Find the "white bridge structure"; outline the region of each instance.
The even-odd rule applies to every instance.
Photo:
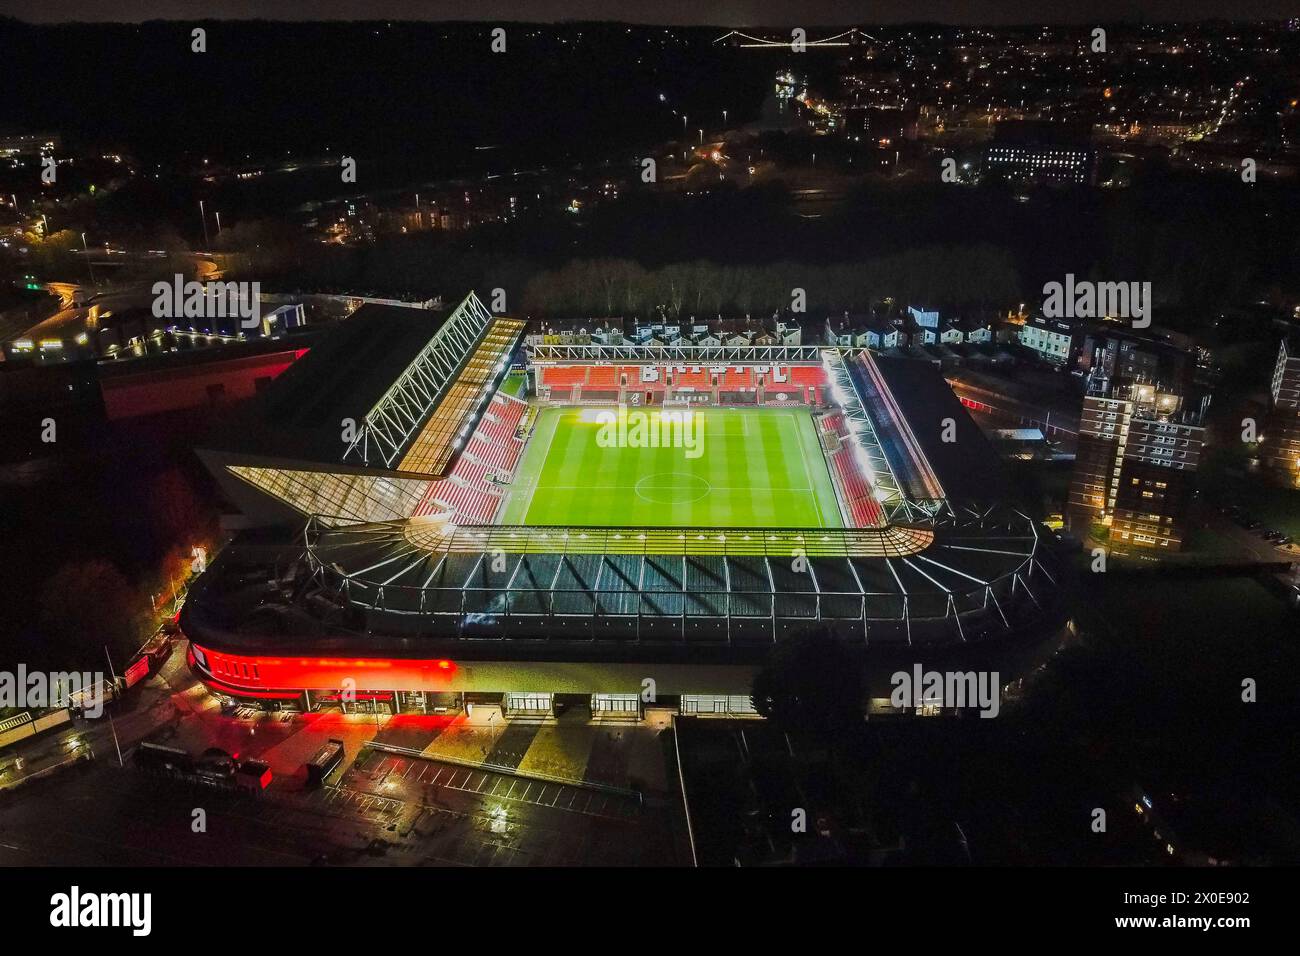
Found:
[[[715,40],[714,43],[727,42],[742,48],[779,48],[790,49],[794,38],[784,38],[779,40],[755,37],[734,29]],[[801,44],[805,47],[848,47],[862,39],[874,40],[875,38],[855,27],[835,35],[817,40],[804,40]]]

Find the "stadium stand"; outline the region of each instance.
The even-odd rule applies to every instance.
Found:
[[[853,441],[847,430],[843,413],[835,412],[818,418],[819,433],[831,470],[834,485],[851,525],[855,527],[884,527],[887,523],[883,509],[875,497],[870,482],[863,472],[853,449]]]
[[[414,516],[422,516],[449,510],[455,513],[452,520],[458,523],[489,523],[494,520],[503,500],[500,491],[488,475],[494,475],[498,478],[512,474],[525,445],[518,437],[519,426],[528,406],[518,399],[497,393],[447,479],[431,482],[428,490],[414,511]]]
[[[712,378],[707,369],[696,366],[694,367],[678,367],[674,369],[673,386],[677,388],[691,388],[699,390],[705,390],[712,387]]]
[[[728,368],[724,377],[723,387],[728,390],[737,389],[746,389],[754,387],[750,367]]]
[[[554,389],[570,388],[575,385],[581,385],[586,383],[589,366],[547,366],[542,371],[542,383]]]
[[[875,435],[888,460],[892,473],[905,489],[909,497],[915,500],[940,498],[943,492],[895,396],[887,386],[877,366],[864,351],[857,361],[849,363],[848,370],[874,426]]]
[[[793,384],[801,386],[823,386],[826,382],[824,371],[820,366],[788,366],[789,381]]]
[[[584,388],[595,390],[605,390],[618,389],[620,380],[619,376],[620,370],[618,366],[604,365],[589,366],[587,382]]]
[[[550,389],[550,398],[554,401],[564,402],[578,399],[571,391],[579,385],[581,400],[612,400],[621,386],[625,375],[628,390],[659,393],[668,388],[704,393],[713,390],[715,369],[720,372],[718,386],[720,393],[750,393],[757,389],[760,376],[755,366],[672,365],[652,366],[653,373],[649,380],[642,378],[642,366],[621,366],[594,364],[539,366],[540,386]],[[798,393],[798,400],[822,401],[826,380],[824,370],[817,365],[767,367],[762,377],[768,392]]]

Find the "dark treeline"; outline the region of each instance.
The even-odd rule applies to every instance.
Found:
[[[1300,191],[1293,185],[1244,185],[1233,177],[1144,176],[1123,190],[1035,190],[1020,199],[1005,187],[964,188],[930,183],[865,181],[834,211],[816,219],[802,218],[782,183],[693,197],[633,191],[576,222],[561,214],[487,226],[459,235],[390,236],[364,247],[287,246],[266,241],[266,232],[251,232],[240,273],[290,289],[369,290],[385,294],[457,296],[469,288],[506,288],[513,309],[521,303],[550,315],[645,315],[661,305],[671,314],[759,313],[789,306],[792,288],[804,288],[810,309],[859,311],[873,298],[918,299],[947,308],[980,305],[1037,307],[1045,281],[1062,281],[1066,273],[1106,281],[1150,281],[1161,322],[1188,329],[1210,325],[1221,312],[1251,302],[1279,302],[1298,290],[1293,264],[1300,256]]]
[[[820,317],[840,312],[863,313],[885,299],[894,298],[903,304],[942,303],[949,306],[983,308],[1002,306],[1016,297],[1022,285],[1009,253],[990,245],[952,248],[932,247],[851,263],[823,265],[784,261],[758,266],[732,266],[701,260],[649,269],[627,259],[572,260],[560,269],[541,272],[529,279],[523,297],[524,309],[531,315],[555,316],[703,318],[740,315],[765,316],[791,309],[798,289],[809,316]]]

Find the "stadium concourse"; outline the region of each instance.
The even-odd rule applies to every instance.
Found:
[[[195,671],[218,695],[290,709],[334,706],[426,711],[491,699],[509,716],[552,714],[557,696],[576,695],[595,714],[640,717],[651,685],[656,703],[690,713],[750,714],[749,684],[775,644],[812,628],[825,628],[865,656],[994,641],[1055,624],[1055,572],[1036,523],[1009,503],[1001,463],[942,378],[925,364],[878,361],[865,351],[795,346],[525,346],[525,322],[490,314],[472,293],[452,311],[364,305],[264,391],[241,421],[209,440],[199,453],[248,524],[191,587],[181,620]]]

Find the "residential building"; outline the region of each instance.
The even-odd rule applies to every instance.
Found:
[[[1143,385],[1086,395],[1083,403],[1075,466],[1067,507],[1068,525],[1081,537],[1104,527],[1104,536],[1115,551],[1146,547],[1176,552],[1184,544],[1188,506],[1195,490],[1194,472],[1198,469],[1204,437],[1200,411],[1183,410],[1181,396],[1157,392],[1153,386]]]
[[[1065,321],[1037,316],[1030,319],[1018,328],[1018,340],[1022,345],[1038,354],[1040,358],[1058,364],[1064,364],[1068,362],[1072,353],[1075,335],[1075,326]]]
[[[1270,387],[1270,405],[1260,449],[1261,464],[1277,479],[1291,487],[1300,488],[1300,342],[1293,336],[1281,341]]]

